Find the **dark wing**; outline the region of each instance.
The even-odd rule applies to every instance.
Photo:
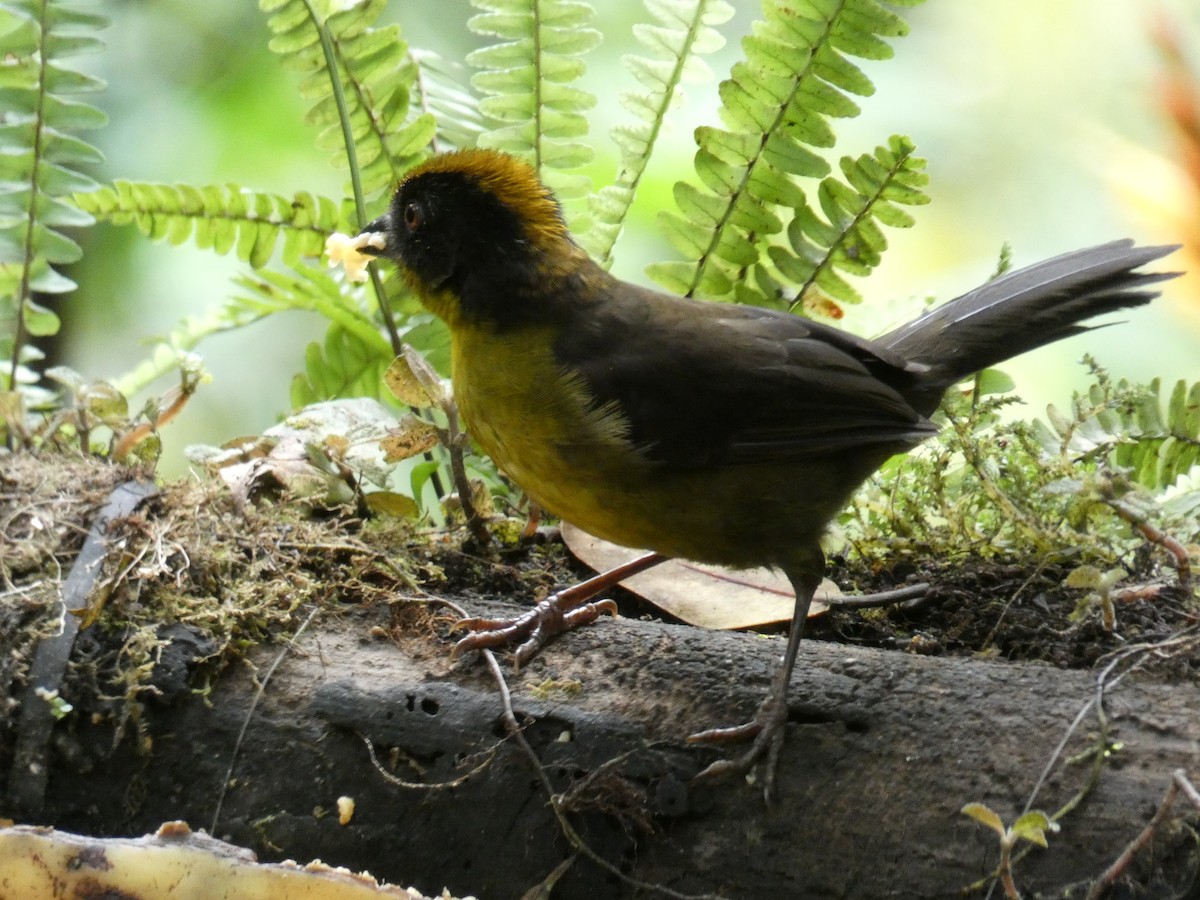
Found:
[[[566,368],[580,372],[599,405],[616,404],[627,418],[630,438],[651,459],[672,465],[699,466],[785,460],[870,446],[906,449],[936,432],[936,427],[912,408],[901,393],[925,369],[862,339],[793,315],[759,308],[685,300],[615,282],[607,297],[583,305],[562,330],[555,352]]]

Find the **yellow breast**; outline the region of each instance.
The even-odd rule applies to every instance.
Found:
[[[542,508],[599,537],[623,545],[704,562],[739,566],[774,561],[770,549],[783,532],[773,523],[789,520],[796,500],[795,474],[789,464],[758,466],[746,477],[725,477],[706,469],[686,469],[655,464],[628,440],[626,420],[615,404],[597,407],[579,373],[565,369],[555,358],[549,329],[516,329],[502,333],[459,323],[453,334],[452,355],[455,396],[467,431],[500,468]],[[802,497],[820,494],[821,476]]]
[[[649,467],[626,438],[627,425],[616,407],[595,408],[582,377],[565,369],[554,359],[551,332],[543,329],[517,329],[498,334],[493,328],[461,325],[453,331],[452,361],[455,397],[468,432],[509,477],[544,509],[602,536],[621,542],[630,510],[623,498],[637,493]]]

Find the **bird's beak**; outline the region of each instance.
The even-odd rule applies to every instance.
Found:
[[[384,257],[392,255],[393,248],[390,241],[391,227],[391,215],[386,213],[364,226],[358,237],[371,236],[372,240],[360,242],[358,249],[362,254],[378,257]]]

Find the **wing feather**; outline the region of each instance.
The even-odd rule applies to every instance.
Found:
[[[566,370],[580,373],[599,408],[619,409],[628,425],[628,437],[649,458],[666,465],[694,467],[787,460],[863,447],[894,446],[897,451],[913,446],[936,431],[935,426],[912,408],[902,393],[926,368],[846,333],[796,316],[765,309],[685,300],[615,282],[616,287],[580,307],[561,330],[554,352]]]

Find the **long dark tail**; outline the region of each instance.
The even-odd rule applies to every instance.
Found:
[[[1057,256],[1002,276],[935,309],[877,340],[906,359],[930,366],[912,400],[922,413],[932,412],[945,389],[973,373],[1017,355],[1089,329],[1080,322],[1105,313],[1146,304],[1159,294],[1147,286],[1175,277],[1179,273],[1141,273],[1134,270],[1177,249],[1176,245],[1135,248],[1131,240],[1121,240]]]

